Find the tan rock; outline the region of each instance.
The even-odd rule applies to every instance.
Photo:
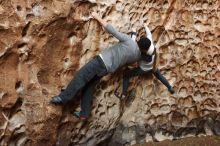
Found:
[[[0,145],[49,145],[82,145],[94,146],[101,142],[105,145],[125,144],[129,145],[145,141],[170,139],[203,134],[206,135],[219,134],[219,125],[220,71],[220,22],[220,0],[205,1],[159,0],[155,1],[147,0],[138,1],[106,0],[52,0],[48,1],[42,0],[2,0],[0,4],[0,123]],[[100,13],[104,19],[111,23],[119,30],[125,33],[130,32],[132,28],[137,28],[139,34],[144,34],[142,23],[147,23],[152,31],[154,41],[159,57],[159,69],[174,87],[176,93],[172,96],[160,81],[153,76],[132,78],[130,82],[129,92],[135,91],[135,96],[129,99],[119,100],[114,94],[115,90],[121,91],[122,70],[103,78],[97,88],[93,101],[93,110],[90,118],[85,124],[72,117],[71,112],[79,109],[79,101],[75,101],[71,104],[65,107],[54,106],[49,103],[51,97],[59,93],[75,75],[76,71],[101,51],[115,43],[117,40],[104,31],[89,15],[94,11]]]

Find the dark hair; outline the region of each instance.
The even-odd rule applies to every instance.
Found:
[[[151,42],[148,38],[144,37],[140,38],[140,39],[137,43],[141,52],[147,52],[151,44]]]

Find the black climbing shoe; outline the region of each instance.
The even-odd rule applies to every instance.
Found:
[[[50,102],[54,104],[61,104],[59,105],[63,104],[63,102],[61,98],[62,97],[56,96],[52,97],[52,98]]]
[[[82,121],[87,121],[88,119],[88,117],[86,116],[81,115],[80,112],[75,112],[74,111],[73,116]]]
[[[122,99],[126,98],[126,95],[122,94],[118,93],[120,92],[115,91],[114,94],[117,98]]]
[[[172,94],[176,93],[175,92],[173,88],[174,87],[169,88],[168,91]]]

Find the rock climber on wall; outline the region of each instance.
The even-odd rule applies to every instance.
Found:
[[[61,105],[65,104],[74,98],[77,92],[79,92],[83,87],[84,91],[81,103],[81,111],[73,114],[81,120],[87,120],[90,114],[91,110],[91,103],[94,90],[95,86],[101,78],[109,73],[115,72],[119,68],[125,65],[130,64],[136,62],[141,59],[141,52],[144,52],[148,50],[152,42],[147,38],[142,38],[137,42],[133,41],[128,35],[120,32],[115,29],[112,25],[107,23],[105,20],[101,19],[97,13],[93,12],[92,17],[98,21],[104,28],[108,32],[120,41],[112,46],[106,49],[98,55],[93,58],[89,62],[79,69],[74,78],[71,80],[66,89],[57,96],[52,97],[51,103]]]

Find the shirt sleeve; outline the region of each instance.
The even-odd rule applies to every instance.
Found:
[[[152,35],[150,30],[149,27],[145,26],[146,38],[147,36],[148,40],[149,38],[152,43]]]
[[[146,26],[145,25],[146,36],[151,42],[151,44],[149,49],[147,53],[148,55],[152,55],[154,51],[154,46],[152,38],[152,35],[150,29]]]
[[[123,42],[129,40],[129,36],[127,34],[123,33],[120,32],[115,29],[111,24],[107,24],[107,27],[106,25],[105,30],[111,34],[120,41]]]

